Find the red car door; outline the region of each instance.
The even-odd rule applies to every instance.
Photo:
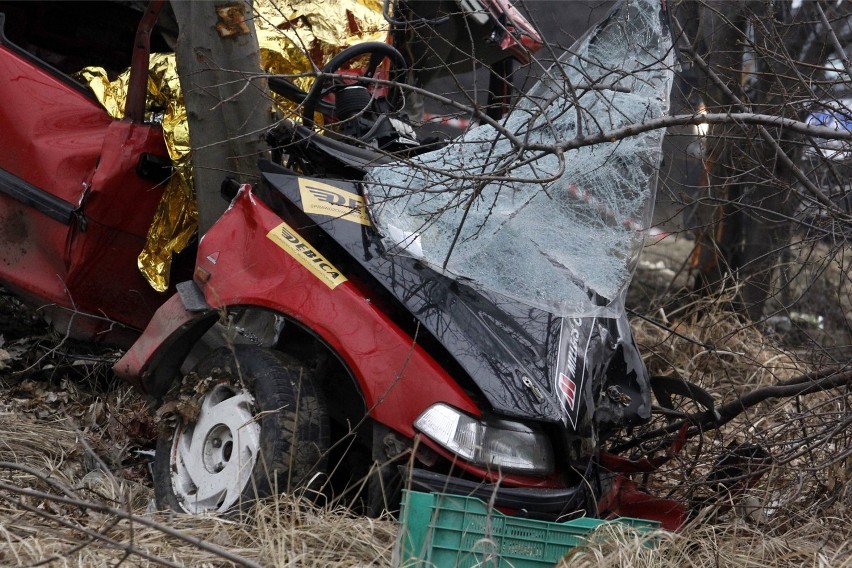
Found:
[[[7,287],[45,309],[54,326],[74,337],[127,344],[145,324],[167,295],[154,292],[137,270],[137,260],[164,185],[142,178],[138,172],[144,156],[168,157],[161,130],[158,125],[113,119],[84,86],[8,41],[3,33],[0,37],[0,226],[0,280]],[[0,28],[7,23],[0,13]]]

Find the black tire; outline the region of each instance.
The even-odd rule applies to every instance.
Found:
[[[193,411],[178,411],[179,405],[162,419],[153,467],[155,496],[158,506],[181,512],[223,512],[236,506],[243,508],[257,498],[305,487],[316,477],[315,486],[323,484],[326,464],[329,436],[327,411],[321,393],[315,388],[313,374],[296,359],[278,352],[251,346],[218,349],[198,364],[195,370],[199,383],[180,387],[184,391],[201,388]],[[212,480],[208,487],[228,487],[220,502],[217,497],[206,497],[203,503],[191,503],[192,495],[203,493],[195,484],[192,468],[202,480]],[[241,456],[254,455],[251,473],[229,461],[235,459],[233,449]],[[238,405],[239,412],[222,412],[223,407],[214,405],[228,400]],[[177,437],[192,444],[175,445]],[[179,400],[193,397],[179,394]],[[196,436],[194,431],[200,424],[202,428]],[[244,425],[235,429],[237,421]],[[235,398],[227,399],[229,391]],[[212,459],[211,452],[219,452]],[[195,443],[203,437],[204,443]]]

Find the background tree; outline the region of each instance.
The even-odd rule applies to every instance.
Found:
[[[850,6],[848,2],[780,2],[717,0],[683,0],[672,3],[683,66],[696,77],[693,85],[706,113],[754,113],[803,120],[812,112],[838,107],[838,96],[849,80],[847,63],[838,81],[825,81],[825,62],[832,56],[848,62],[843,46],[848,42]],[[726,277],[740,286],[739,305],[754,321],[760,320],[772,289],[771,275],[790,243],[791,230],[801,222],[802,205],[816,205],[831,216],[848,221],[848,212],[829,199],[827,188],[815,185],[813,172],[802,166],[803,152],[820,155],[814,138],[783,128],[760,125],[744,125],[733,119],[727,123],[710,125],[703,147],[703,175],[690,206],[694,209],[697,246],[693,259],[697,287],[712,293]],[[822,161],[817,168],[830,169],[833,163]],[[818,231],[832,231],[832,227],[819,227]],[[843,179],[833,182],[844,188]]]

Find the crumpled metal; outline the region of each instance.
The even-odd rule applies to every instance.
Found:
[[[174,54],[152,54],[149,61],[148,92],[146,103],[146,119],[161,123],[167,148],[175,170],[166,186],[148,232],[145,245],[137,259],[137,266],[151,286],[158,291],[165,291],[169,284],[169,274],[173,255],[183,250],[192,238],[197,226],[197,208],[193,184],[188,125]],[[89,67],[78,73],[77,77],[88,85],[112,118],[123,118],[129,80],[129,69],[110,82],[106,70],[96,67]]]
[[[261,69],[271,74],[282,74],[307,92],[312,82],[311,72],[345,48],[364,41],[384,41],[389,30],[382,14],[382,0],[254,0],[255,22],[260,50]],[[161,123],[167,148],[175,170],[166,187],[148,233],[145,245],[137,260],[140,271],[155,290],[164,291],[168,288],[172,257],[186,247],[196,230],[198,213],[192,175],[190,134],[174,54],[151,54],[148,78],[147,119]],[[78,73],[77,78],[88,85],[111,116],[117,119],[123,118],[129,78],[129,69],[111,82],[105,69],[89,66]],[[275,100],[284,112],[293,111],[289,101]]]

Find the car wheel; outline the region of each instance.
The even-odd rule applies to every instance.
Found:
[[[266,349],[239,345],[217,350],[199,363],[195,370],[199,382],[181,387],[201,395],[179,397],[184,403],[174,405],[161,425],[153,468],[155,498],[160,507],[188,513],[223,512],[272,493],[306,487],[316,473],[324,471],[327,451],[329,429],[324,401],[315,386],[311,373],[298,361],[286,355]]]

